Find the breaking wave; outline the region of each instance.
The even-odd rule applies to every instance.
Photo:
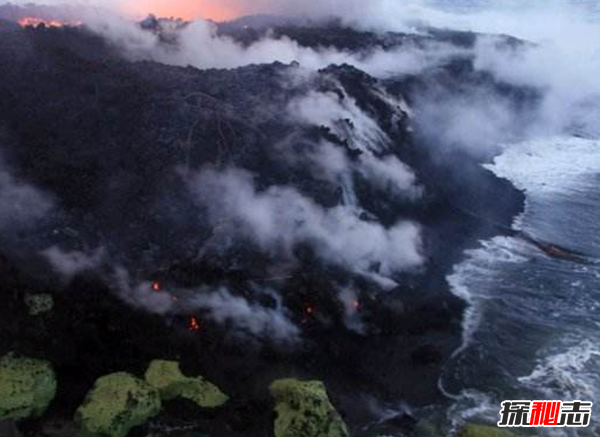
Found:
[[[597,220],[600,198],[597,188],[600,177],[600,142],[592,139],[574,138],[554,138],[509,145],[487,168],[499,177],[507,179],[526,194],[525,212],[516,219],[513,227],[515,235],[481,242],[477,248],[467,251],[465,261],[457,266],[448,278],[452,291],[470,305],[464,320],[463,344],[456,352],[440,383],[443,388],[454,401],[447,414],[455,429],[465,419],[496,422],[500,401],[508,399],[529,399],[600,400],[600,321],[597,284],[600,277],[600,224]],[[552,256],[534,243],[541,241],[581,254],[581,258],[566,259]],[[544,431],[540,435],[565,436],[596,436],[600,429],[592,425],[589,429]]]

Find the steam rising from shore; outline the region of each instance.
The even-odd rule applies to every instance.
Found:
[[[499,3],[483,2],[481,7],[445,7],[443,2],[420,0],[403,1],[389,0],[326,0],[319,2],[300,2],[288,0],[239,0],[191,2],[186,0],[169,2],[175,17],[178,9],[189,9],[191,4],[207,10],[218,6],[240,15],[262,13],[311,18],[316,21],[336,16],[349,26],[378,31],[426,32],[426,27],[448,28],[494,34],[507,34],[533,42],[538,45],[513,50],[501,48],[494,37],[480,37],[475,50],[460,50],[450,45],[431,44],[424,47],[405,47],[387,50],[375,49],[359,53],[327,47],[314,48],[304,47],[286,37],[276,38],[267,36],[246,47],[228,37],[218,36],[212,23],[200,19],[178,32],[179,50],[166,49],[158,43],[156,36],[141,30],[132,20],[119,18],[118,14],[137,5],[142,9],[146,5],[135,0],[116,0],[100,4],[92,1],[66,2],[70,4],[102,6],[106,14],[95,9],[85,21],[90,27],[113,41],[133,58],[151,59],[175,65],[191,65],[201,68],[228,68],[255,63],[299,61],[304,68],[317,69],[332,64],[348,63],[378,77],[388,77],[403,74],[418,74],[458,56],[474,56],[476,68],[510,84],[535,87],[543,93],[543,100],[533,115],[515,117],[514,108],[507,107],[497,96],[477,90],[458,99],[446,99],[438,110],[431,100],[421,101],[424,116],[422,126],[430,126],[441,120],[452,146],[476,152],[480,146],[485,154],[494,144],[541,134],[551,135],[575,128],[587,134],[597,134],[600,111],[597,104],[600,88],[597,73],[600,69],[599,41],[600,29],[593,21],[594,13],[600,16],[600,9],[564,1],[511,1]],[[48,3],[65,4],[63,0]]]
[[[241,235],[275,257],[293,258],[294,248],[303,243],[310,244],[324,262],[336,264],[348,270],[367,275],[374,274],[389,277],[404,270],[419,266],[423,261],[420,251],[420,235],[418,226],[408,222],[396,224],[388,230],[375,222],[368,222],[359,217],[360,212],[343,206],[327,209],[321,207],[291,187],[272,186],[262,192],[257,189],[250,174],[241,170],[232,169],[222,172],[207,169],[199,173],[192,181],[190,187],[201,204],[206,207],[210,221],[215,225],[219,223],[223,231],[229,236]],[[376,264],[377,271],[372,270]]]
[[[215,24],[201,19],[177,31],[177,47],[162,45],[158,36],[114,12],[130,10],[133,1],[123,0],[101,5],[114,11],[90,11],[84,22],[94,31],[106,37],[133,59],[150,59],[169,64],[205,68],[229,68],[256,63],[299,61],[304,75],[332,64],[348,63],[384,80],[428,73],[458,58],[473,60],[475,72],[490,75],[496,82],[533,89],[540,95],[539,102],[525,113],[519,112],[499,91],[484,87],[464,86],[459,93],[449,93],[435,84],[416,98],[412,111],[401,101],[396,102],[403,111],[413,113],[418,135],[439,150],[456,149],[475,155],[490,155],[500,142],[567,132],[593,136],[600,134],[600,81],[599,26],[591,24],[579,8],[553,2],[528,2],[527,6],[477,9],[462,13],[434,7],[432,2],[381,0],[324,0],[319,2],[236,0],[218,2],[224,10],[242,14],[265,12],[320,19],[336,16],[349,26],[377,31],[428,32],[428,26],[507,34],[528,39],[532,44],[509,43],[495,35],[477,36],[474,48],[436,42],[385,49],[379,46],[362,51],[339,50],[334,47],[305,47],[287,37],[275,38],[269,33],[247,47],[230,37],[219,35]],[[259,187],[251,173],[234,167],[219,171],[205,167],[183,182],[193,195],[197,205],[205,211],[209,224],[232,239],[247,241],[270,256],[293,262],[296,247],[307,244],[323,262],[392,286],[397,274],[423,265],[421,227],[416,223],[400,220],[389,227],[365,216],[353,193],[352,176],[357,173],[383,192],[418,202],[422,192],[413,169],[388,152],[390,140],[382,128],[349,97],[340,98],[336,93],[311,90],[289,103],[288,115],[301,125],[324,126],[347,141],[352,148],[362,152],[361,158],[353,160],[325,141],[314,152],[307,151],[299,158],[288,152],[285,158],[304,160],[330,180],[339,182],[344,191],[344,204],[326,209],[292,186]],[[298,332],[280,304],[276,309],[263,308],[221,287],[186,300],[186,308],[205,309],[217,323],[237,323],[240,332],[273,337],[278,340],[298,337]],[[0,230],[16,217],[35,219],[48,212],[53,205],[42,192],[16,179],[0,160]],[[129,303],[163,315],[183,306],[164,293],[152,293],[148,284],[134,281],[125,270],[115,268],[114,278],[120,293]],[[42,253],[56,270],[69,278],[83,270],[99,268],[103,254],[66,253],[53,246]],[[339,297],[346,307],[355,295],[349,290]],[[350,120],[353,127],[351,135],[342,128],[339,120]],[[170,2],[176,16],[178,1]],[[205,2],[206,11],[217,3]]]
[[[1,154],[3,142],[9,141],[0,128],[0,238],[3,232],[10,234],[19,230],[24,230],[34,226],[48,214],[49,214],[54,206],[54,202],[52,198],[41,190],[25,181],[20,180],[12,173],[10,168],[5,163]]]
[[[267,12],[321,19],[331,16],[342,18],[347,25],[380,31],[427,32],[425,26],[512,35],[537,44],[524,47],[505,47],[493,36],[480,36],[474,49],[458,48],[449,44],[432,43],[417,47],[410,44],[392,49],[373,48],[361,53],[327,47],[304,47],[286,37],[274,38],[268,35],[246,47],[228,37],[217,35],[214,24],[202,20],[194,22],[178,32],[179,50],[166,49],[157,42],[156,36],[141,30],[135,24],[112,15],[97,15],[87,22],[93,29],[111,39],[135,58],[148,58],[175,65],[191,65],[201,68],[229,68],[256,63],[298,61],[304,68],[317,69],[333,64],[348,63],[372,75],[383,78],[420,73],[461,56],[474,58],[476,70],[490,73],[500,81],[519,86],[529,86],[540,90],[544,98],[535,113],[523,118],[497,96],[479,89],[455,99],[446,99],[438,110],[434,95],[421,102],[424,126],[436,125],[440,118],[452,146],[476,152],[478,147],[488,151],[495,144],[538,134],[553,135],[575,126],[586,132],[596,132],[600,112],[595,103],[600,92],[600,84],[595,77],[600,68],[599,46],[600,30],[579,7],[560,2],[513,2],[501,7],[491,5],[458,13],[435,7],[433,3],[424,1],[398,2],[391,0],[375,0],[368,3],[350,0],[309,3],[259,0],[255,1],[231,1],[229,5],[247,13]]]

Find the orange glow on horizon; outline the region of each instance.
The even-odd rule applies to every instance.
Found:
[[[36,27],[41,24],[43,24],[47,27],[53,27],[58,28],[66,26],[79,26],[83,23],[79,22],[68,22],[57,20],[51,20],[42,18],[34,17],[26,17],[19,20],[18,24],[23,27],[31,26]]]
[[[124,7],[124,12],[132,15],[138,18],[144,18],[149,14],[153,14],[158,17],[171,17],[189,20],[201,18],[206,19],[211,19],[215,21],[225,21],[236,17],[240,15],[241,11],[231,5],[226,5],[225,2],[217,0],[134,0],[129,2]]]

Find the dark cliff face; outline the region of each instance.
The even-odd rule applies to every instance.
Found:
[[[190,369],[205,374],[238,399],[227,410],[207,419],[207,426],[245,436],[249,431],[267,433],[270,425],[266,388],[271,377],[293,374],[325,379],[351,426],[361,426],[370,419],[369,397],[427,404],[440,398],[436,382],[440,368],[459,342],[462,304],[449,293],[443,278],[471,237],[500,232],[497,227],[464,214],[452,199],[462,185],[440,184],[435,175],[445,174],[414,137],[404,100],[427,83],[410,77],[384,83],[350,66],[334,66],[309,74],[294,65],[275,64],[243,67],[231,70],[200,70],[124,60],[112,46],[81,28],[15,30],[0,33],[0,152],[11,179],[36,188],[51,206],[34,222],[0,229],[4,302],[0,312],[0,353],[13,349],[45,356],[55,362],[67,385],[60,394],[54,411],[58,417],[73,409],[96,377],[115,370],[141,371],[152,357],[178,358]],[[370,181],[368,172],[353,174],[355,201],[363,210],[356,223],[374,223],[387,228],[400,220],[421,224],[423,265],[393,274],[398,284],[386,292],[366,275],[324,258],[321,247],[309,238],[291,245],[292,252],[263,246],[247,238],[233,238],[231,225],[216,219],[209,203],[196,200],[207,193],[202,186],[189,190],[191,180],[210,187],[211,179],[195,177],[204,171],[225,172],[233,168],[250,173],[257,193],[273,193],[273,187],[292,187],[295,192],[277,191],[278,197],[303,196],[325,211],[349,205],[344,182],[313,166],[308,158],[326,145],[357,170],[367,158],[377,162],[402,161],[414,173],[424,196],[396,195]],[[187,332],[187,319],[194,311],[158,316],[126,305],[122,294],[108,277],[114,264],[123,267],[135,281],[159,281],[162,288],[224,287],[264,308],[282,307],[300,331],[301,346],[278,348],[263,338],[250,344],[235,337],[232,326],[207,319],[201,334]],[[301,111],[307,95],[318,104],[334,104],[364,116],[373,130],[384,134],[386,146],[376,151],[360,149],[361,128],[343,115],[320,123]],[[106,263],[81,272],[69,283],[55,275],[40,252],[50,247],[82,252],[103,249]],[[506,224],[521,199],[507,187],[481,175],[488,188],[473,188],[469,195],[476,199],[492,190],[509,205],[494,218]],[[22,300],[24,293],[48,291],[56,295],[55,311],[44,319],[30,320]],[[352,328],[338,290],[351,285],[360,291],[355,298],[361,313],[361,330]],[[377,259],[367,267],[369,274],[382,274],[384,263]],[[255,288],[276,289],[275,296],[252,294]],[[226,193],[211,193],[210,204],[219,204]],[[300,40],[311,31],[297,28],[293,34]],[[175,409],[167,413],[181,421],[187,417]],[[462,45],[469,37],[452,35]],[[465,161],[465,168],[474,168],[476,163]]]
[[[74,244],[93,246],[106,243],[116,246],[113,256],[143,273],[177,260],[193,258],[209,225],[202,223],[203,210],[194,205],[185,185],[185,177],[204,167],[245,169],[255,174],[257,187],[262,189],[275,185],[291,185],[323,207],[335,206],[342,202],[339,185],[320,176],[285,156],[282,143],[293,136],[296,148],[316,148],[322,140],[332,143],[349,159],[358,159],[362,152],[340,134],[323,125],[298,122],[288,104],[310,93],[329,96],[340,101],[351,100],[391,138],[390,147],[379,154],[409,159],[411,147],[407,115],[400,107],[386,100],[385,90],[376,80],[350,66],[332,67],[306,77],[296,67],[279,64],[246,67],[232,70],[201,70],[170,67],[150,62],[131,63],[118,57],[103,41],[77,29],[28,29],[3,36],[0,94],[4,95],[0,106],[3,137],[3,156],[23,179],[44,189],[57,203],[54,214],[45,218],[46,227],[33,237],[17,242],[37,249],[65,237],[60,228],[71,227],[77,230]],[[404,216],[397,213],[385,218],[391,207],[377,212],[375,204],[370,212],[387,223]],[[360,195],[366,203],[376,193],[366,184]],[[349,132],[354,129],[349,120],[335,120]],[[391,200],[395,208],[402,209],[407,202]]]

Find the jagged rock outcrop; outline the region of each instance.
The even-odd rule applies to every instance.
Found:
[[[150,364],[145,374],[145,380],[159,391],[162,400],[167,401],[180,397],[191,401],[203,408],[212,408],[220,406],[227,402],[228,398],[219,388],[201,376],[193,377],[188,377],[183,374],[180,369],[179,363],[174,361],[154,360]]]
[[[75,420],[83,437],[125,437],[131,429],[144,423],[150,418],[158,414],[161,407],[161,401],[159,391],[146,382],[127,373],[116,373],[99,378],[92,389],[87,395],[83,403],[76,413]]]
[[[0,359],[0,420],[16,420],[39,417],[44,413],[55,396],[57,387],[56,376],[51,364],[46,361],[22,357],[12,354],[8,354]]]
[[[301,381],[294,379],[284,379],[273,382],[270,387],[270,391],[276,402],[275,410],[277,414],[274,426],[275,437],[348,437],[348,431],[344,422],[330,401],[324,384],[319,381]]]

